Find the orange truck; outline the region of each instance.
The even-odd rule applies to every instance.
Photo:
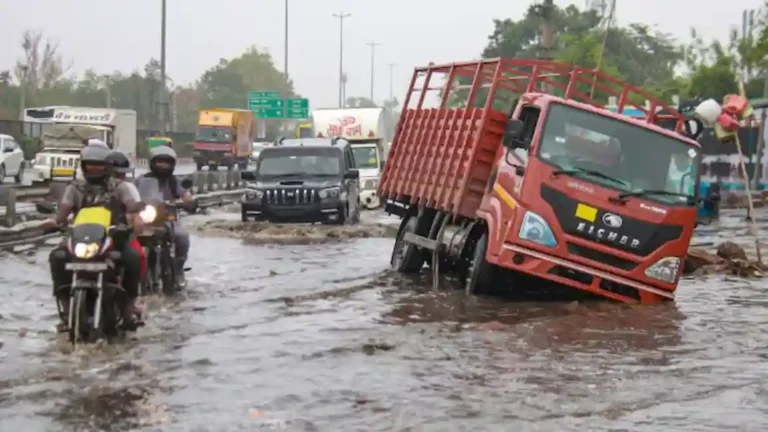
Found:
[[[456,271],[469,294],[490,294],[505,290],[560,292],[605,298],[628,303],[657,303],[673,298],[696,222],[702,150],[695,140],[702,130],[660,100],[638,88],[601,73],[557,62],[516,59],[490,59],[470,62],[416,67],[377,193],[386,200],[385,211],[402,217],[391,259],[392,268],[403,273],[419,272],[428,263],[437,279],[438,269]],[[591,87],[603,98],[616,95],[619,108],[615,114],[589,95]],[[423,107],[430,90],[438,93],[439,107]],[[646,116],[638,120],[621,114],[624,109],[642,109]]]
[[[247,169],[249,158],[253,150],[253,142],[257,132],[255,119],[252,111],[240,109],[232,109],[215,108],[200,110],[197,130],[195,138],[193,157],[199,172],[204,166],[208,166],[210,170],[217,170],[219,166],[226,166],[228,170],[232,170],[235,165],[241,170]]]

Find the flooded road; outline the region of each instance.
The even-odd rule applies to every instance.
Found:
[[[398,277],[387,271],[392,240],[371,238],[319,245],[251,245],[236,239],[194,236],[188,292],[174,300],[150,300],[150,321],[134,337],[115,345],[70,349],[63,337],[52,333],[56,321],[47,274],[47,251],[0,257],[0,431],[236,431],[245,430],[336,431],[763,431],[768,412],[768,293],[765,280],[733,280],[720,276],[682,282],[676,303],[655,307],[632,307],[610,304],[514,303],[466,297],[445,280],[440,293],[429,292],[430,280]]]

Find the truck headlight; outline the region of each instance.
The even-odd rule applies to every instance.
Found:
[[[94,257],[98,253],[100,248],[97,243],[88,243],[90,244],[82,243],[77,243],[74,248],[73,252],[76,257],[80,259],[89,259]]]
[[[254,190],[247,190],[245,194],[243,196],[243,200],[259,200],[264,196],[264,192],[261,190],[252,189]]]
[[[539,215],[531,211],[527,211],[524,216],[519,232],[518,237],[521,239],[537,243],[545,247],[554,248],[558,245],[552,230],[546,221]]]
[[[645,271],[645,275],[656,280],[668,283],[674,283],[677,277],[680,267],[681,260],[677,257],[666,257],[659,260],[650,266]]]
[[[335,187],[333,188],[329,188],[323,189],[318,192],[318,194],[321,199],[334,198],[338,197],[340,193],[340,189],[339,187]]]

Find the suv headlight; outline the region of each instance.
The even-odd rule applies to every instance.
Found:
[[[554,248],[558,245],[552,230],[546,221],[539,215],[531,211],[527,211],[524,216],[519,232],[518,237],[521,239],[537,243],[545,247]]]
[[[681,260],[677,257],[666,257],[659,260],[650,266],[645,271],[645,275],[653,279],[668,283],[674,283],[680,268]]]
[[[334,198],[338,197],[340,193],[340,188],[338,187],[332,187],[334,188],[329,188],[323,189],[318,192],[318,194],[321,199]]]
[[[243,196],[243,200],[259,200],[264,196],[264,192],[261,190],[252,189],[254,190],[247,190]]]

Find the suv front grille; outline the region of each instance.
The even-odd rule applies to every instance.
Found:
[[[269,189],[265,191],[265,199],[267,204],[288,205],[305,205],[315,203],[318,199],[317,191],[313,189],[294,188],[283,188],[279,189]]]

